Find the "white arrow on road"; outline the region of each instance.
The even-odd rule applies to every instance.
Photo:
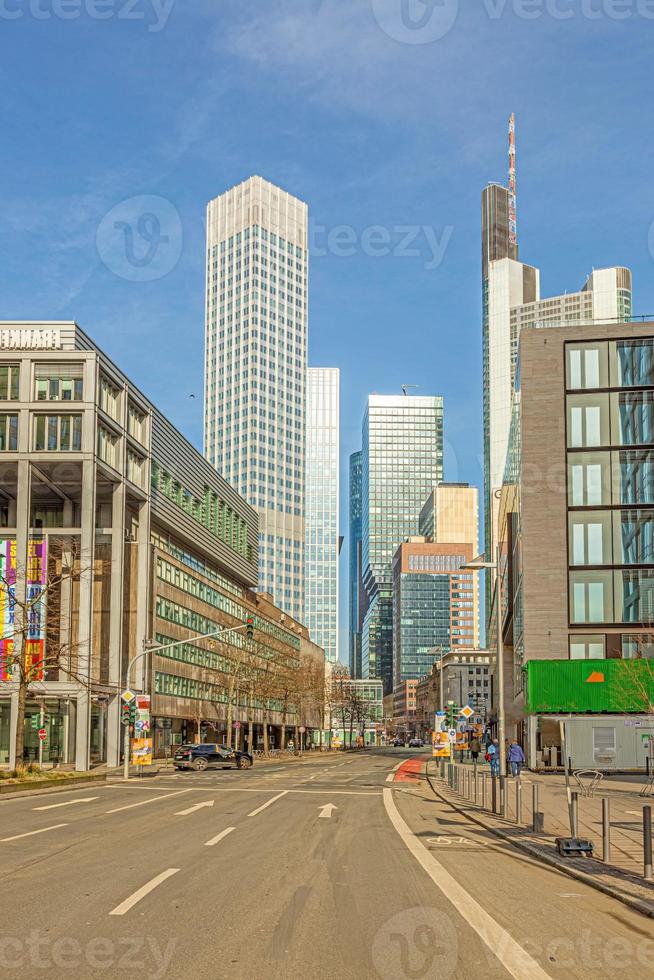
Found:
[[[189,815],[203,808],[210,807],[214,806],[214,800],[208,801],[197,804],[183,811],[179,811],[174,815]]]
[[[319,818],[331,818],[333,811],[338,808],[332,803],[328,803],[320,808]]]
[[[88,803],[99,799],[99,797],[94,797],[92,798],[88,798],[74,799],[69,801],[33,808],[36,811],[46,811],[51,809],[63,807],[76,804]]]

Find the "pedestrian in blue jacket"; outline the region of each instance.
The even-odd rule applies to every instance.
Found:
[[[510,762],[511,770],[513,777],[519,776],[525,763],[525,756],[522,748],[514,738],[509,748],[508,755],[508,761]]]

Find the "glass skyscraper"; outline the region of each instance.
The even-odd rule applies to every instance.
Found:
[[[305,622],[310,631],[311,639],[324,649],[326,658],[331,663],[338,662],[339,530],[339,369],[310,367],[307,374],[307,442],[306,509],[305,602]]]
[[[362,520],[362,452],[358,451],[350,455],[349,468],[349,634],[350,672],[355,679],[361,677],[361,616],[362,612],[361,591]]]
[[[366,677],[383,679],[386,694],[393,689],[393,672],[392,561],[398,545],[416,532],[421,509],[430,491],[443,477],[443,399],[439,396],[392,396],[369,395],[363,426],[362,467],[362,552],[363,585],[370,603],[363,622],[362,637],[362,675]]]
[[[276,603],[296,619],[304,620],[304,599],[307,333],[308,209],[304,203],[260,177],[252,177],[209,202],[207,216],[206,322],[205,331],[205,404],[204,437],[205,455],[218,470],[260,513],[259,589],[272,594]]]

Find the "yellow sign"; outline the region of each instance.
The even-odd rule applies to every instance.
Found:
[[[438,758],[450,758],[450,744],[448,731],[437,731],[433,733],[432,740],[432,756]]]
[[[143,738],[141,739],[134,739],[132,743],[132,764],[137,765],[151,765],[153,761],[153,740],[150,738]]]

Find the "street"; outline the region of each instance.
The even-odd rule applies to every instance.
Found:
[[[625,973],[646,974],[654,969],[654,935],[650,921],[600,893],[537,863],[455,814],[447,804],[436,800],[424,778],[424,755],[382,748],[355,755],[331,755],[237,771],[185,773],[0,802],[3,936],[0,940],[0,970],[5,977],[99,977],[120,971],[151,977],[429,978],[434,977],[607,977]]]

